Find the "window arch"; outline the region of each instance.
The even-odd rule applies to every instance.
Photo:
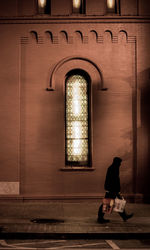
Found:
[[[68,73],[66,77],[65,88],[65,148],[66,150],[65,155],[66,161],[66,165],[73,166],[90,166],[90,79],[89,75],[85,72],[81,70],[73,70]]]

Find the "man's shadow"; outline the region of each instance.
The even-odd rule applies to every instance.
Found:
[[[149,68],[144,71],[139,73],[138,77],[140,84],[140,93],[141,91],[140,106],[141,126],[138,130],[138,152],[140,152],[139,164],[139,176],[138,176],[140,181],[138,184],[138,188],[144,195],[144,201],[148,203],[149,188],[150,168],[150,68]]]

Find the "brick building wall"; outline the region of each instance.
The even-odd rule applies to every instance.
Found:
[[[96,198],[104,195],[104,181],[107,168],[111,163],[114,156],[119,156],[124,159],[120,171],[122,190],[126,197],[137,199],[141,197],[144,201],[149,200],[148,184],[149,168],[149,127],[149,79],[150,57],[149,49],[150,5],[147,1],[135,0],[129,1],[121,0],[119,4],[119,12],[115,15],[107,13],[106,1],[86,0],[85,14],[72,14],[72,2],[68,0],[55,1],[51,0],[51,9],[50,14],[37,14],[37,1],[5,0],[0,3],[0,38],[1,54],[0,80],[1,90],[0,95],[1,135],[0,158],[1,163],[0,190],[1,197],[36,198]],[[90,134],[91,140],[91,166],[79,168],[66,167],[65,162],[65,79],[68,72],[76,68],[84,70],[91,77],[91,103],[90,110],[91,130]]]

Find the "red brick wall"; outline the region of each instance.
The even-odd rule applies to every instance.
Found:
[[[149,76],[150,60],[149,45],[150,41],[148,21],[137,23],[134,19],[130,20],[118,18],[116,22],[100,19],[90,19],[86,18],[82,20],[75,17],[66,19],[62,17],[58,20],[36,19],[0,20],[0,29],[1,37],[0,41],[1,51],[0,83],[1,87],[0,97],[1,119],[1,144],[0,149],[1,171],[0,182],[20,182],[20,196],[45,197],[55,197],[73,196],[96,197],[105,192],[103,187],[106,171],[114,156],[119,156],[123,158],[121,173],[122,192],[128,195],[135,193],[147,194],[147,188],[149,172],[149,97]],[[92,80],[91,87],[91,143],[92,167],[95,171],[61,171],[65,166],[65,121],[64,117],[65,111],[65,74],[73,68],[80,68],[88,72]],[[136,14],[138,4],[134,0],[127,6],[122,0],[121,12],[126,15]],[[15,5],[18,11],[22,9],[22,16],[32,12],[35,6],[32,1],[24,7],[16,2],[9,14],[15,13]],[[96,1],[92,6],[92,2],[88,1],[86,6],[89,14],[96,13]],[[52,2],[52,15],[59,15],[63,6],[57,9],[57,4]],[[50,86],[50,77],[55,66],[51,84],[54,91],[46,91]],[[62,14],[69,13],[67,7]],[[0,8],[2,15],[6,12]],[[103,86],[107,91],[100,90]],[[69,2],[65,2],[69,9]],[[100,77],[98,70],[102,73]]]
[[[32,16],[36,14],[37,12],[37,1],[35,0],[6,0],[4,1],[0,1],[0,16]],[[121,15],[133,16],[138,14],[141,15],[150,15],[150,5],[149,0],[120,0],[120,9]],[[51,15],[69,15],[72,13],[72,9],[71,2],[70,0],[51,0]],[[104,0],[98,1],[100,0],[86,0],[86,14],[89,15],[105,15],[106,13],[106,1]]]

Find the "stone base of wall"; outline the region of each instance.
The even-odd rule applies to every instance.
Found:
[[[19,202],[26,201],[24,202],[33,201],[33,202],[40,201],[45,201],[49,202],[54,201],[59,202],[63,201],[70,202],[83,202],[90,201],[88,202],[96,201],[101,203],[102,199],[104,196],[104,194],[100,194],[99,196],[28,196],[6,195],[0,195],[0,201],[21,201]],[[150,203],[150,195],[138,194],[123,194],[123,197],[130,203]]]

